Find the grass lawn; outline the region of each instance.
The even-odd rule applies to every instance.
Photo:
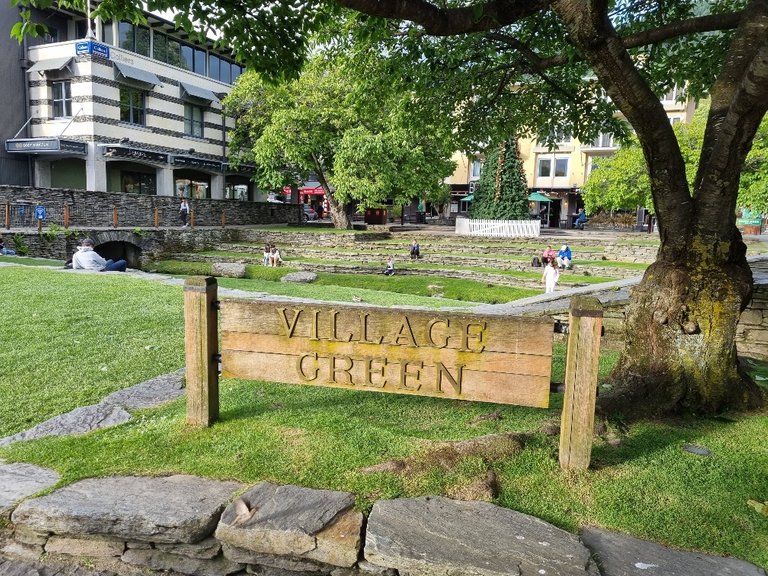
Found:
[[[734,556],[768,566],[768,517],[757,513],[746,500],[768,501],[768,412],[711,419],[681,419],[645,422],[613,428],[593,446],[593,466],[585,472],[563,472],[557,464],[558,437],[545,431],[559,420],[561,395],[552,395],[552,408],[541,409],[228,379],[221,381],[221,420],[207,430],[186,427],[184,399],[156,409],[138,411],[131,422],[85,436],[24,442],[0,449],[0,458],[54,467],[67,484],[79,478],[115,474],[158,474],[185,473],[252,483],[262,480],[355,492],[359,509],[367,510],[375,499],[444,493],[458,498],[472,493],[471,485],[493,469],[501,487],[495,503],[529,513],[572,531],[589,523],[678,547]],[[10,434],[79,405],[96,402],[107,393],[182,366],[182,288],[133,278],[128,275],[74,274],[40,269],[9,267],[1,269],[4,287],[15,295],[7,300],[0,329],[0,393],[0,434]],[[508,432],[521,433],[524,445],[515,455],[473,454],[444,467],[431,454],[440,442]],[[406,473],[364,472],[363,468],[402,457],[411,463]],[[553,380],[562,379],[564,345],[554,349]],[[714,453],[710,459],[684,451],[684,443],[702,445]],[[617,357],[606,353],[601,359],[601,374],[605,375]],[[318,300],[329,288],[315,286]],[[768,373],[765,365],[755,364],[752,369]]]

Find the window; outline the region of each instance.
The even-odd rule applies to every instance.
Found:
[[[675,86],[667,93],[665,95],[662,100],[666,102],[676,102],[679,95],[677,86]]]
[[[471,171],[471,177],[474,178],[479,178],[481,173],[482,164],[480,160],[475,160],[472,162]]]
[[[568,174],[568,158],[556,158],[555,163],[555,174],[554,174],[556,178],[562,177],[566,177]]]
[[[220,79],[220,70],[223,64],[225,67],[229,65],[225,62],[222,62],[220,58],[213,54],[208,54],[208,74],[210,78],[216,79]],[[229,74],[226,75],[229,76]]]
[[[201,75],[206,75],[206,52],[187,44],[181,44],[181,60],[180,67],[190,70]]]
[[[120,90],[120,121],[142,125],[146,125],[145,106],[145,92],[135,88],[123,86]]]
[[[614,142],[614,138],[613,134],[607,133],[602,133],[592,143],[593,147],[602,148],[611,148],[615,147]]]
[[[537,177],[551,177],[551,162],[552,162],[551,158],[541,158],[538,160]]]
[[[102,36],[103,42],[107,44],[114,45],[114,38],[113,25],[111,21],[102,23]]]
[[[682,122],[682,118],[680,117],[674,116],[676,117],[670,117],[669,120],[670,122],[673,126],[677,124]]]
[[[156,194],[156,179],[154,174],[137,172],[121,171],[121,192],[132,193],[154,195]]]
[[[118,25],[118,46],[136,53],[146,56],[150,56],[150,30],[145,27],[135,25],[129,22],[120,21]]]
[[[186,103],[184,107],[184,133],[187,135],[201,138],[203,137],[204,115],[204,109],[201,107]]]
[[[58,81],[52,83],[53,117],[57,118],[72,117],[71,81]]]

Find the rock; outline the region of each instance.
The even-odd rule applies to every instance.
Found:
[[[112,557],[120,557],[123,553],[125,546],[124,542],[111,540],[83,538],[74,538],[55,536],[51,536],[48,540],[45,546],[45,552],[52,554],[63,554],[71,556],[80,556],[105,558]]]
[[[752,564],[735,558],[727,558],[697,553],[673,550],[652,542],[644,541],[633,537],[596,528],[584,528],[581,538],[585,545],[589,547],[598,562],[603,576],[762,576],[766,576],[766,571]]]
[[[314,282],[317,278],[317,274],[313,272],[304,271],[295,272],[289,273],[281,277],[281,282],[306,283],[310,283]]]
[[[246,265],[242,263],[233,263],[217,262],[212,264],[212,275],[214,276],[238,278],[244,278],[246,275]]]
[[[314,561],[297,559],[287,556],[281,556],[257,553],[249,550],[232,546],[227,544],[223,544],[223,552],[225,557],[232,561],[247,565],[251,567],[271,568],[293,572],[310,573],[323,571],[321,565]]]
[[[25,501],[12,513],[12,521],[17,525],[35,531],[74,536],[99,535],[129,540],[169,543],[194,543],[204,539],[213,532],[222,510],[235,491],[242,487],[236,482],[222,482],[182,475],[158,478],[144,477],[113,477],[82,480],[45,496]]]
[[[54,485],[59,481],[59,475],[55,471],[26,463],[17,463],[7,464],[0,460],[0,518],[8,518],[16,504],[22,500]]]
[[[113,393],[104,398],[101,403],[121,406],[127,410],[142,409],[154,407],[173,400],[185,394],[184,381],[184,368],[174,372],[156,377],[136,385]]]
[[[244,566],[232,562],[222,556],[215,559],[197,559],[170,553],[155,549],[146,550],[140,549],[129,549],[123,554],[122,559],[126,564],[145,566],[154,570],[165,570],[198,576],[225,576],[242,570]]]
[[[226,509],[216,530],[216,537],[223,542],[232,546],[263,554],[289,555],[295,558],[314,560],[336,566],[349,567],[357,561],[361,543],[362,515],[353,510],[354,496],[350,493],[303,488],[294,486],[277,486],[266,481],[255,486],[242,495],[241,499],[253,514],[243,515],[242,506],[231,505]]]
[[[402,574],[425,576],[442,576],[454,574],[465,576],[539,575],[577,576],[598,575],[589,553],[576,536],[555,527],[537,518],[482,502],[453,501],[442,497],[421,497],[376,502],[369,517],[364,554],[366,560],[374,564],[396,569]]]
[[[211,559],[216,557],[221,551],[221,543],[212,536],[194,544],[166,544],[158,543],[154,546],[159,550],[174,554],[187,556],[198,559]]]
[[[122,407],[109,404],[99,404],[81,407],[51,419],[23,432],[0,439],[0,446],[8,445],[17,441],[35,439],[50,436],[60,436],[74,434],[84,434],[93,430],[112,426],[123,423],[129,420],[132,416]]]

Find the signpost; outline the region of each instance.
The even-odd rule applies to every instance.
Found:
[[[231,298],[218,302],[215,277],[193,277],[184,282],[185,315],[187,422],[193,425],[209,426],[217,420],[219,411],[218,366],[225,377],[317,386],[530,406],[545,408],[549,406],[554,321],[549,317],[521,317],[457,312],[359,307],[313,302],[288,302]],[[573,299],[566,369],[566,389],[561,428],[560,467],[587,469],[590,459],[603,306],[595,299]],[[221,348],[218,354],[219,333],[221,329]]]

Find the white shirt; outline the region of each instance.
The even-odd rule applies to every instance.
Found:
[[[99,271],[103,270],[106,265],[106,260],[102,257],[90,247],[79,247],[77,252],[73,255],[72,264],[73,269],[78,269]]]

